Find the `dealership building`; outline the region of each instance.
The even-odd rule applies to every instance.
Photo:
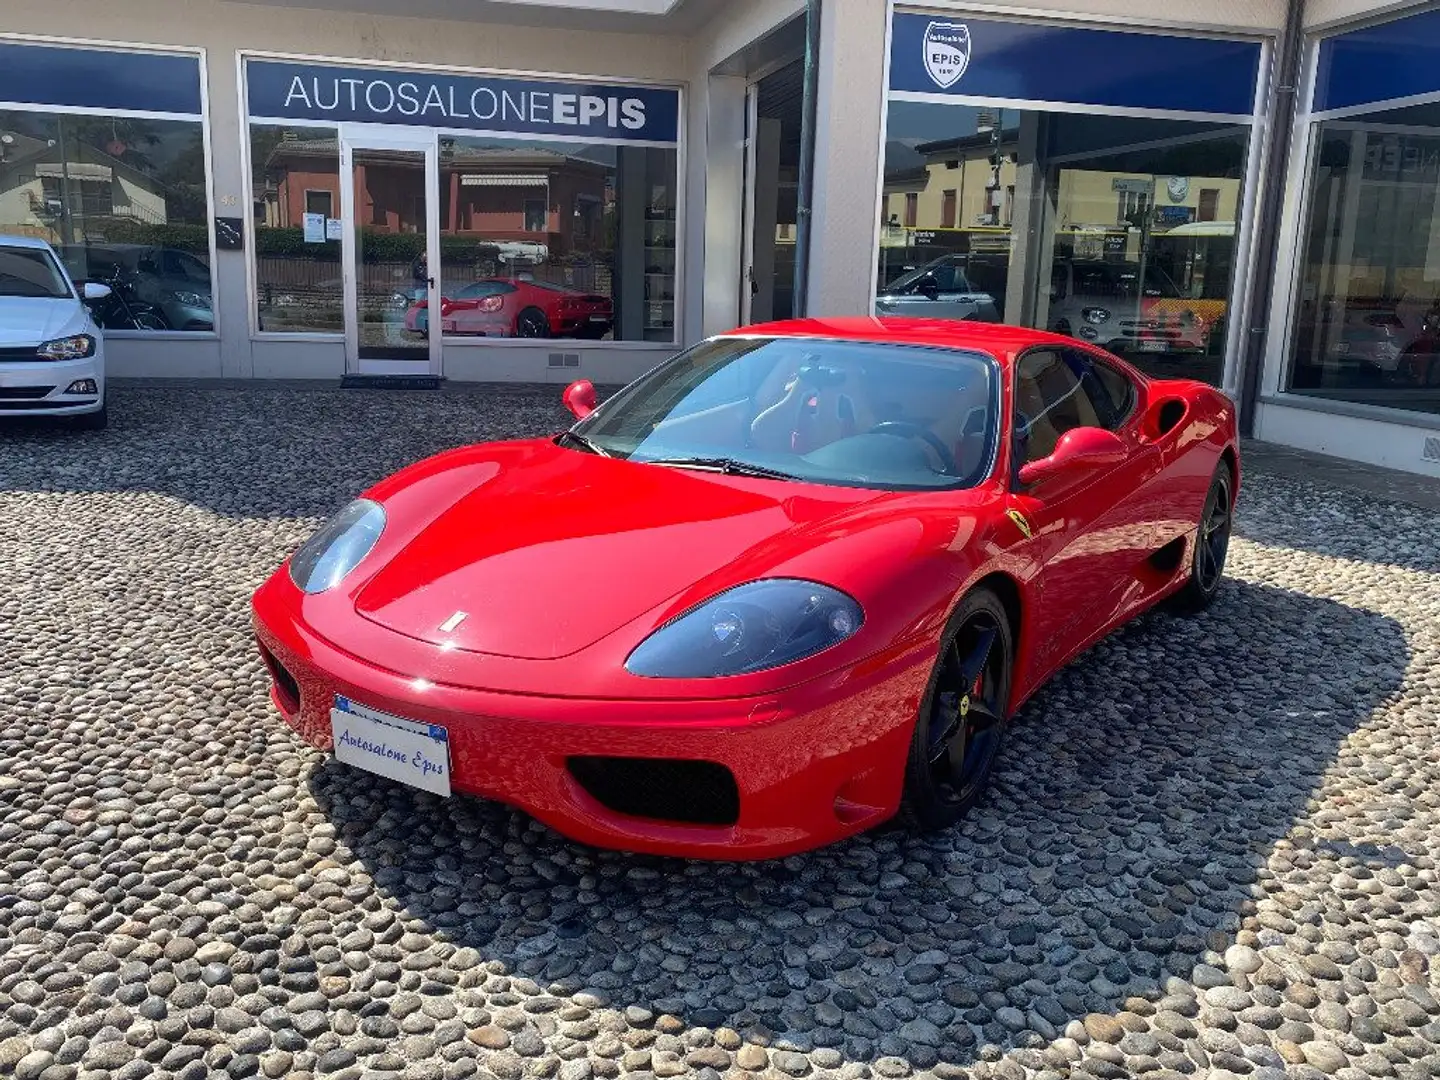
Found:
[[[113,286],[101,312],[113,376],[328,380],[625,381],[703,336],[770,317],[872,314],[991,318],[1055,330],[1114,349],[1149,372],[1203,378],[1232,394],[1257,438],[1440,477],[1440,6],[1356,0],[1027,0],[1023,4],[800,0],[319,0],[307,2],[6,0],[0,11],[0,231],[50,239],[76,276]]]

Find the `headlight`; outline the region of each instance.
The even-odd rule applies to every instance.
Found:
[[[745,674],[781,666],[826,650],[854,634],[863,623],[863,612],[856,600],[826,585],[795,579],[766,579],[735,587],[712,598],[656,630],[632,652],[624,667],[636,676],[664,678],[705,678]]]
[[[379,538],[385,524],[385,513],[382,507],[373,501],[361,499],[353,502],[333,518],[292,556],[289,565],[289,574],[293,583],[304,592],[311,594],[323,592],[335,586],[367,556]]]
[[[210,309],[212,305],[211,297],[193,292],[184,291],[175,293],[173,297],[176,302],[186,306]]]
[[[1086,321],[1096,325],[1104,323],[1110,319],[1111,315],[1110,310],[1097,307],[1083,309],[1082,314]]]
[[[85,358],[93,355],[96,347],[95,337],[85,334],[48,341],[40,345],[36,353],[44,360],[61,361]]]

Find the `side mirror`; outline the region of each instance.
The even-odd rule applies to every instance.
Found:
[[[563,402],[567,409],[579,419],[584,419],[596,410],[596,393],[594,385],[588,380],[579,380],[569,385],[563,393]]]
[[[1117,465],[1124,461],[1127,451],[1124,442],[1111,431],[1095,427],[1073,428],[1062,436],[1050,456],[1023,465],[1019,471],[1019,480],[1022,485],[1029,486],[1062,474],[1074,473],[1086,468],[1101,468]]]
[[[82,284],[82,297],[85,302],[97,302],[112,296],[112,291],[109,286],[96,282],[87,281]]]

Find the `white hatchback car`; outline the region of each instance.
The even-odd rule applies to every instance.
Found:
[[[109,297],[110,288],[93,282],[78,289],[48,243],[28,237],[0,236],[0,416],[17,415],[72,417],[76,426],[99,429],[107,423],[102,335],[86,304]]]

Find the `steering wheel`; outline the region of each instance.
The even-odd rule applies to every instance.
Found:
[[[918,424],[906,421],[885,421],[874,426],[869,433],[919,439],[926,442],[936,453],[941,463],[940,473],[954,476],[959,474],[959,468],[952,452],[934,432]]]

